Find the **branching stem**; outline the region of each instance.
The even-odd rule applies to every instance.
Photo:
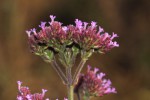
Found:
[[[77,68],[73,77],[73,79],[72,83],[75,84],[76,84],[78,78],[81,71],[83,67],[86,62],[86,60],[84,59],[82,59],[79,64]]]
[[[64,73],[61,69],[59,65],[57,63],[55,58],[54,60],[53,60],[50,62],[52,66],[55,70],[59,76],[62,80],[64,84],[67,84],[67,79]]]

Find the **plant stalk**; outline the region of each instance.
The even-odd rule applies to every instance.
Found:
[[[68,87],[67,92],[68,90],[68,100],[74,100],[73,92],[74,88],[74,86],[72,85],[68,85],[67,89]]]
[[[55,70],[65,85],[66,83],[67,85],[67,79],[64,73],[60,68],[56,62],[57,61],[52,61],[50,62],[52,66]]]
[[[76,84],[78,78],[81,71],[83,67],[86,62],[86,60],[84,59],[82,59],[79,64],[73,77],[73,79],[72,83],[75,84]]]
[[[74,86],[72,84],[72,77],[71,68],[73,67],[68,66],[66,69],[66,74],[68,82],[67,80],[68,84],[67,85],[68,96],[68,100],[73,100],[74,96],[73,97]]]

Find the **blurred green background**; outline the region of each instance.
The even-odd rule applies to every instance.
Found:
[[[34,27],[37,28],[41,21],[50,21],[49,16],[51,14],[57,16],[57,20],[64,23],[64,25],[70,24],[74,24],[74,19],[77,18],[89,22],[94,20],[100,25],[108,32],[116,32],[119,36],[117,40],[120,45],[120,47],[112,50],[108,53],[104,55],[94,54],[91,59],[86,63],[96,67],[100,67],[103,72],[107,73],[107,77],[111,79],[113,84],[116,88],[118,92],[117,94],[113,94],[102,97],[93,98],[93,100],[150,100],[150,34],[150,4],[149,0],[0,0],[0,100],[15,100],[17,92],[17,86],[16,81],[18,80],[23,81],[25,85],[29,86],[32,92],[41,92],[42,88],[48,89],[46,96],[53,100],[56,98],[60,98],[60,100],[67,96],[65,87],[60,80],[58,76],[49,64],[45,63],[41,58],[30,53],[28,46],[27,39],[26,30]],[[87,69],[85,66],[83,72]]]

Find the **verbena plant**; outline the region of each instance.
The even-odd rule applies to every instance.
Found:
[[[104,79],[105,73],[99,72],[99,69],[97,68],[92,69],[91,66],[88,66],[87,71],[84,75],[80,73],[82,69],[86,62],[93,53],[95,53],[104,54],[110,50],[115,47],[119,47],[119,44],[115,41],[112,40],[116,37],[119,37],[115,34],[110,35],[106,32],[99,26],[93,20],[90,24],[77,19],[75,21],[75,25],[71,25],[63,26],[61,22],[55,21],[55,16],[50,15],[51,21],[47,23],[49,24],[47,27],[46,22],[41,22],[41,25],[38,26],[42,29],[38,33],[35,28],[32,29],[26,32],[28,36],[28,40],[31,52],[43,58],[43,60],[50,64],[54,68],[61,79],[64,85],[66,85],[68,94],[68,98],[64,98],[64,100],[74,100],[74,93],[76,93],[78,98],[78,100],[89,100],[93,97],[100,96],[106,95],[104,94],[116,93],[116,92],[115,88],[111,86],[111,81],[108,79]],[[42,89],[42,93],[36,93],[32,94],[27,86],[22,86],[22,82],[18,81],[18,89],[19,91],[17,96],[17,100],[48,100],[50,99],[45,99],[44,95],[47,90]],[[77,64],[76,60],[77,56],[80,56],[80,60],[79,64]],[[75,73],[73,75],[72,72],[72,67],[76,67]],[[62,70],[62,66],[66,70],[64,73]],[[74,65],[78,65],[78,66],[74,66]]]

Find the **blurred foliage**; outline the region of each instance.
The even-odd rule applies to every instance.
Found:
[[[49,21],[49,15],[52,14],[57,16],[57,20],[61,21],[65,25],[74,23],[74,19],[77,18],[88,22],[92,20],[97,21],[100,26],[104,27],[105,31],[118,33],[119,37],[117,41],[120,43],[120,47],[115,49],[104,55],[93,55],[87,64],[97,67],[101,67],[102,71],[107,73],[108,77],[112,80],[113,84],[117,89],[118,93],[117,94],[109,95],[100,98],[96,98],[92,100],[121,100],[141,100],[150,100],[150,79],[149,75],[150,71],[150,48],[149,44],[150,30],[149,31],[150,23],[150,10],[149,12],[150,2],[147,0],[82,0],[1,0],[0,3],[0,100],[11,100],[16,98],[17,90],[17,86],[16,81],[18,80],[23,81],[25,85],[29,86],[33,92],[40,92],[42,88],[48,89],[47,97],[53,98],[58,98],[62,99],[66,94],[65,92],[66,90],[59,78],[50,65],[45,63],[37,56],[32,55],[29,51],[27,40],[27,35],[25,34],[25,30],[36,27],[40,24],[40,21]]]

